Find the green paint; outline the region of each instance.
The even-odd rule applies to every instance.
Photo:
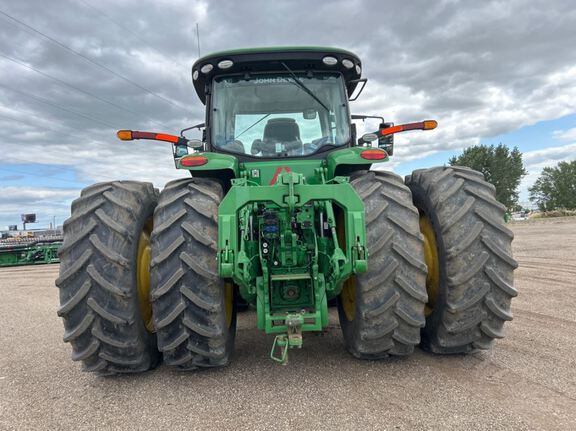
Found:
[[[2,246],[0,249],[0,267],[40,264],[58,263],[59,259],[57,253],[58,249],[61,245],[61,242],[53,242],[51,243],[36,243],[24,245]]]
[[[318,177],[317,170],[324,167],[325,163],[323,160],[272,160],[274,161],[250,162],[242,164],[242,175],[255,185],[270,185],[272,181],[277,182],[278,176],[281,172],[297,172],[301,173],[309,184],[316,184],[321,183],[321,178]],[[276,179],[274,178],[276,173]]]
[[[301,331],[319,331],[328,324],[327,300],[338,294],[344,281],[352,274],[367,271],[367,253],[363,202],[345,178],[337,178],[327,185],[322,177],[322,169],[316,168],[317,175],[309,182],[303,173],[281,170],[274,185],[259,185],[245,178],[236,179],[220,205],[218,219],[219,228],[218,249],[219,272],[222,277],[231,279],[236,283],[243,298],[256,306],[258,327],[269,333],[283,333],[287,331],[286,316],[299,311],[305,319]],[[343,244],[338,243],[335,211],[340,212],[346,226]]]
[[[199,167],[183,167],[176,156],[176,167],[221,179],[232,179],[218,209],[218,234],[217,261],[219,276],[233,282],[245,300],[256,307],[258,328],[276,336],[271,353],[272,360],[285,364],[287,360],[288,349],[302,347],[302,332],[319,331],[328,325],[328,300],[338,296],[344,283],[352,274],[367,272],[368,258],[363,201],[349,183],[348,175],[357,170],[369,169],[373,163],[386,162],[388,158],[376,161],[363,159],[361,153],[370,148],[354,146],[354,142],[349,141],[327,153],[317,153],[317,159],[284,158],[260,160],[241,154],[238,159],[232,155],[208,152],[194,154],[206,157],[209,162]],[[360,76],[360,60],[353,53],[340,49],[317,47],[271,47],[217,52],[201,58],[193,66],[195,88],[201,102],[215,105],[206,117],[207,136],[218,131],[218,127],[225,131],[234,130],[235,124],[224,115],[214,116],[213,112],[227,106],[215,96],[217,88],[211,84],[214,77],[252,73],[287,73],[279,64],[286,61],[296,70],[339,72],[344,78],[339,81],[350,97]],[[287,115],[296,108],[263,102],[258,106],[258,100],[267,101],[258,92],[266,91],[266,86],[255,91],[243,115]],[[335,111],[325,116],[322,136],[331,136],[338,125],[334,118],[337,110],[350,130],[348,106],[344,98]],[[302,97],[303,102],[302,113],[315,104],[312,97]],[[217,63],[225,58],[234,62],[230,69],[219,69]],[[335,57],[338,64],[326,65],[322,59],[327,55]],[[210,63],[213,68],[205,73],[198,69]],[[344,59],[353,60],[354,67],[344,66]]]

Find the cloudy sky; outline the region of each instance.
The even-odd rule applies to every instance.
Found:
[[[529,174],[522,183],[521,198],[526,201],[526,190],[543,167],[576,158],[576,3],[570,0],[480,1],[321,1],[65,0],[0,0],[0,228],[20,222],[20,213],[37,212],[40,228],[55,220],[58,225],[67,217],[69,204],[86,184],[115,179],[136,179],[154,182],[157,187],[185,173],[174,169],[169,145],[151,142],[120,142],[114,137],[117,129],[151,130],[172,133],[203,120],[203,109],[191,85],[190,66],[198,57],[195,23],[199,23],[201,54],[232,48],[283,45],[321,45],[341,47],[356,52],[363,60],[363,74],[370,80],[361,98],[351,104],[354,114],[381,114],[389,121],[399,122],[435,118],[440,124],[436,131],[398,136],[392,168],[402,176],[417,168],[443,164],[468,145],[500,143],[521,148]]]

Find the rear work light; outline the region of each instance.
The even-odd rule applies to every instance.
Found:
[[[181,166],[186,167],[191,167],[200,166],[204,165],[208,163],[208,158],[204,156],[198,155],[193,155],[191,156],[186,156],[180,159],[180,162]]]
[[[222,60],[217,64],[219,68],[224,70],[229,68],[233,66],[234,64],[232,60]]]
[[[330,56],[325,56],[322,60],[325,65],[332,66],[336,65],[338,62],[337,58]]]
[[[354,67],[354,63],[349,59],[344,59],[343,61],[342,59],[342,64],[345,68],[350,69]]]
[[[207,74],[212,71],[213,67],[213,65],[211,64],[206,64],[202,66],[200,70],[203,74]]]
[[[360,153],[360,155],[363,159],[370,160],[382,160],[386,158],[387,157],[387,153],[383,150],[376,149],[373,149],[369,150],[365,150]]]

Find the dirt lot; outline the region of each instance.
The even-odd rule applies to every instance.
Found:
[[[100,378],[80,372],[80,365],[69,360],[70,347],[62,342],[63,326],[56,315],[57,291],[53,283],[58,271],[57,265],[0,269],[0,342],[4,347],[0,356],[0,429],[144,429],[148,428],[201,429],[510,429],[576,429],[576,218],[512,224],[516,237],[514,248],[520,267],[516,274],[516,286],[521,294],[513,303],[514,321],[507,326],[507,337],[498,343],[493,351],[469,356],[440,357],[419,351],[410,358],[364,363],[353,359],[344,350],[335,314],[328,334],[322,336],[306,335],[304,350],[291,354],[291,363],[285,367],[273,364],[268,358],[271,339],[256,331],[254,315],[246,312],[240,316],[236,358],[230,367],[220,370],[181,374],[164,367],[142,375],[112,378]]]

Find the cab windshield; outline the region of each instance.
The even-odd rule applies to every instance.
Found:
[[[345,87],[341,75],[332,73],[287,74],[277,74],[255,75],[248,77],[226,77],[216,78],[213,85],[211,135],[212,145],[217,149],[239,154],[246,154],[255,157],[296,157],[309,155],[323,149],[346,144],[350,138],[350,134]]]

